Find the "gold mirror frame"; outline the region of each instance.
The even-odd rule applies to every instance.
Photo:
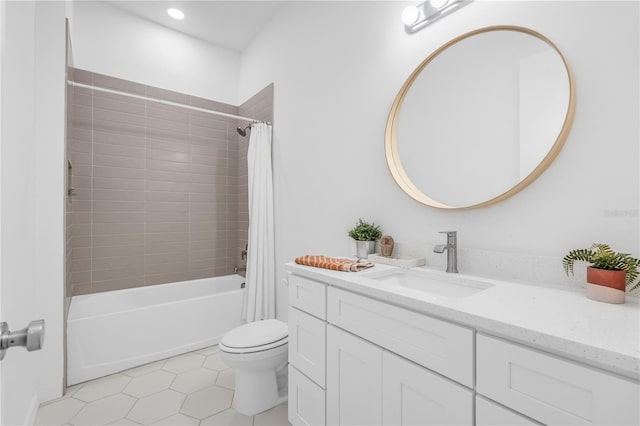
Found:
[[[569,134],[575,114],[576,99],[574,78],[571,70],[564,56],[553,42],[543,35],[533,30],[524,27],[503,25],[480,28],[457,37],[443,45],[425,59],[412,73],[401,88],[392,105],[388,118],[385,131],[385,151],[388,167],[395,181],[403,191],[420,203],[440,209],[457,210],[466,210],[488,206],[504,200],[518,193],[530,184],[546,170],[556,157],[562,148]],[[524,33],[535,37],[545,42],[559,54],[566,69],[569,82],[569,101],[563,125],[553,145],[543,159],[534,170],[509,190],[493,198],[483,202],[467,206],[455,207],[437,201],[429,197],[413,184],[406,173],[399,156],[396,137],[396,132],[399,114],[406,95],[414,82],[426,66],[445,50],[459,42],[475,35],[493,31],[514,31]]]

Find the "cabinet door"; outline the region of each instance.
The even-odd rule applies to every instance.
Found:
[[[325,354],[326,332],[326,323],[312,316],[291,307],[289,307],[289,343],[288,348],[289,362],[299,370],[322,387],[325,388]]]
[[[476,426],[536,426],[541,424],[512,411],[484,398],[477,396],[476,399]]]
[[[457,384],[411,362],[385,351],[383,355],[383,425],[473,425],[473,392],[469,389]]]
[[[640,425],[640,411],[637,406],[640,399],[640,386],[638,382],[615,376],[599,370],[523,346],[488,336],[479,334],[477,338],[477,392],[514,410],[548,425]]]
[[[300,372],[294,367],[290,365],[288,372],[288,420],[293,425],[303,425],[324,426],[326,413],[325,408],[325,391]]]
[[[332,326],[327,326],[327,425],[380,425],[382,418],[381,410],[382,390],[382,380],[381,376],[382,362],[382,349],[370,343]]]

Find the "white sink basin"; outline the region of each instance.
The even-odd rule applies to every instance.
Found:
[[[399,269],[373,273],[369,274],[367,277],[376,281],[393,286],[411,289],[442,296],[453,298],[461,298],[469,296],[490,288],[493,284],[486,282],[465,277],[461,277],[455,274],[448,274],[446,275],[423,270]]]

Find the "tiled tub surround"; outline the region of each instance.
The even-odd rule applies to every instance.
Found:
[[[69,282],[75,295],[232,274],[239,258],[239,228],[247,224],[238,212],[246,203],[246,168],[239,167],[246,157],[246,148],[241,149],[235,129],[240,123],[235,119],[74,87],[69,111],[72,115],[68,149],[73,166],[73,186],[76,192],[67,208],[70,254]],[[75,69],[74,78],[78,82],[234,114],[239,114],[239,107],[181,94]]]

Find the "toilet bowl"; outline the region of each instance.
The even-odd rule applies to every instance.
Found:
[[[288,352],[288,324],[278,320],[272,319],[249,323],[238,327],[226,333],[219,344],[221,358],[226,364],[235,369],[236,379],[234,402],[234,408],[241,414],[251,416],[275,406],[283,401],[278,392],[277,371],[281,371],[282,367],[286,365]]]

